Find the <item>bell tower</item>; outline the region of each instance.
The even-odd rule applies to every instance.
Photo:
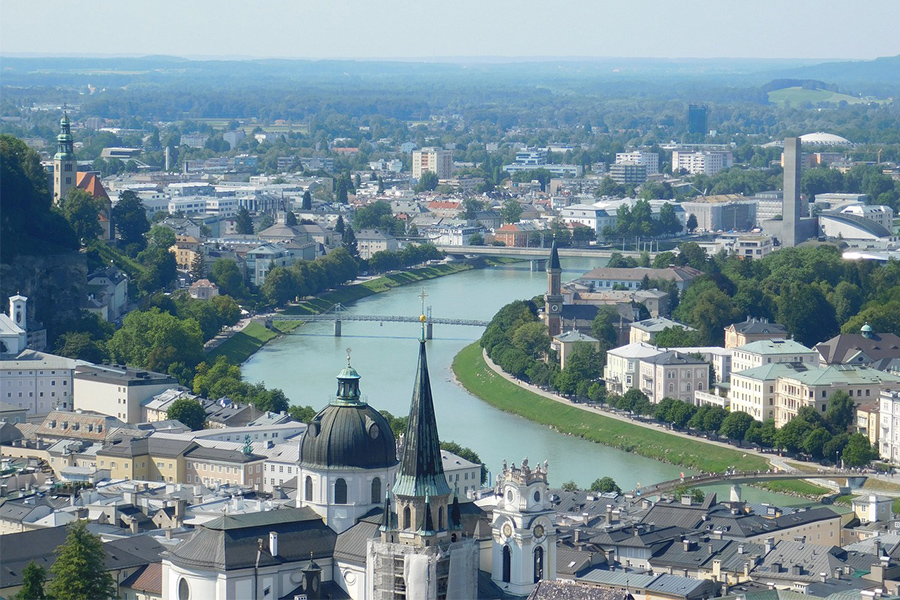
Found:
[[[545,297],[545,318],[549,336],[552,337],[558,335],[562,332],[562,319],[563,297],[561,293],[561,268],[559,260],[557,245],[555,240],[552,245],[550,258],[548,264],[547,270],[548,278],[548,288]]]
[[[65,199],[70,189],[77,185],[77,163],[74,150],[74,139],[72,135],[68,116],[65,112],[60,122],[60,132],[57,137],[57,152],[54,157],[54,172],[53,203],[58,204]]]
[[[501,499],[493,513],[492,530],[493,537],[492,580],[503,589],[513,595],[528,596],[537,582],[543,579],[552,580],[556,578],[556,532],[553,522],[553,512],[547,489],[547,462],[531,468],[526,457],[518,469],[514,463],[509,468],[504,460],[502,473],[498,476],[497,491]]]

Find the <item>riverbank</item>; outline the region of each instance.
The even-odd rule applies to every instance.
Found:
[[[770,465],[764,458],[727,447],[718,447],[692,438],[688,439],[587,410],[564,399],[550,399],[515,384],[492,370],[485,361],[479,344],[475,343],[463,349],[453,362],[453,370],[457,379],[469,392],[501,410],[513,413],[566,434],[572,435],[656,460],[705,472],[721,472],[730,467],[748,471],[769,469]]]
[[[316,298],[309,299],[285,308],[279,313],[289,315],[319,314],[328,310],[336,304],[345,304],[399,287],[475,269],[517,262],[517,259],[495,258],[478,258],[473,261],[442,263],[389,274],[331,291]],[[252,323],[223,342],[207,353],[207,360],[214,361],[220,356],[225,356],[230,363],[239,365],[245,362],[270,341],[302,325],[300,321],[279,321],[276,313],[273,317],[273,331],[258,323]]]

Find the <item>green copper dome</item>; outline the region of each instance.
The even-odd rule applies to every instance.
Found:
[[[360,374],[350,366],[348,357],[348,365],[338,375],[338,389],[333,400],[313,418],[303,436],[300,449],[301,466],[316,468],[387,468],[397,464],[396,442],[389,423],[381,413],[361,400],[359,388]]]
[[[74,139],[71,133],[70,123],[67,114],[64,114],[60,121],[60,132],[57,137],[57,152],[55,156],[55,160],[75,160],[74,145]]]

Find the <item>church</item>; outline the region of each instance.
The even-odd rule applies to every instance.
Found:
[[[199,526],[186,540],[162,556],[162,597],[180,600],[230,598],[293,599],[346,598],[356,600],[511,598],[527,596],[540,579],[555,579],[556,536],[547,484],[547,463],[531,468],[526,460],[518,467],[505,465],[497,480],[496,501],[490,514],[472,502],[460,501],[458,490],[450,488],[444,473],[429,374],[423,324],[407,429],[398,458],[397,442],[385,417],[361,398],[359,373],[349,364],[337,375],[337,390],[333,400],[314,417],[301,441],[296,507],[249,514],[225,515]]]

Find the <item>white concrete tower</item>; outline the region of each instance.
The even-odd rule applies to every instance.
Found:
[[[547,489],[547,463],[531,468],[525,458],[521,467],[503,465],[503,471],[498,478],[498,490],[502,498],[493,512],[492,531],[493,537],[492,580],[509,594],[527,596],[539,580],[552,580],[556,578],[556,531],[552,521],[553,513]]]

